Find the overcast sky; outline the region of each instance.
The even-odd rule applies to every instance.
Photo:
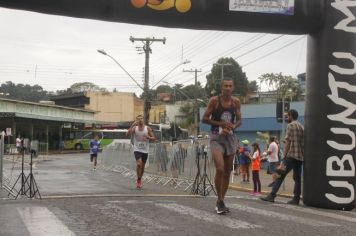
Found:
[[[96,49],[103,49],[117,60],[138,82],[143,84],[144,55],[137,52],[136,47],[142,46],[141,42],[130,43],[129,37],[144,37],[167,38],[166,44],[156,42],[152,44],[152,53],[150,59],[150,85],[153,85],[184,60],[190,60],[190,64],[179,66],[168,76],[164,80],[171,84],[180,83],[187,85],[194,83],[194,73],[183,73],[182,70],[201,69],[198,79],[204,86],[206,82],[206,76],[212,68],[212,64],[222,57],[233,57],[241,65],[249,80],[256,80],[260,75],[272,72],[295,76],[306,71],[306,36],[300,36],[218,31],[205,31],[152,27],[49,15],[0,8],[0,82],[10,81],[14,83],[37,84],[41,85],[45,90],[54,91],[67,88],[74,83],[88,81],[112,91],[115,87],[118,91],[129,91],[138,94],[142,92],[137,86],[110,58],[98,53]]]

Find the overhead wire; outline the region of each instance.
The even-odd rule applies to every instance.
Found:
[[[257,46],[233,58],[236,59],[245,56],[265,46],[285,36],[286,35],[279,35]],[[210,71],[206,71],[202,73],[197,77],[200,77],[209,73],[210,73]],[[191,79],[184,81],[183,84],[184,84],[192,80],[193,79]],[[248,46],[248,43],[247,45],[244,46]]]
[[[203,67],[206,65],[210,64],[210,62],[211,62],[222,56],[228,56],[234,52],[235,52],[247,46],[248,46],[254,42],[266,36],[268,34],[257,34],[238,44],[212,57],[204,61],[196,66],[196,68]],[[181,79],[177,79],[175,80],[179,80]],[[171,78],[173,77],[172,75]]]

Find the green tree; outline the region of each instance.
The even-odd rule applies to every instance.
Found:
[[[206,94],[211,95],[215,95],[220,93],[220,85],[222,77],[222,64],[224,64],[223,69],[223,77],[231,77],[234,82],[234,89],[233,94],[241,96],[246,96],[248,89],[248,81],[246,75],[242,70],[241,66],[232,58],[220,58],[217,62],[212,65],[211,73],[206,76],[207,82],[205,88]]]
[[[78,82],[80,83],[75,83],[73,84],[68,88],[64,90],[57,90],[56,93],[58,95],[65,95],[79,93],[83,92],[92,91],[96,92],[98,91],[105,92],[109,91],[105,88],[102,88],[95,84],[90,82]]]
[[[191,129],[195,128],[194,127],[194,104],[192,103],[186,103],[180,107],[179,111],[185,116],[185,120],[181,123],[180,124],[182,128]]]
[[[2,83],[0,89],[0,93],[5,94],[6,98],[25,101],[38,102],[41,100],[48,100],[48,92],[38,85],[33,85],[33,86],[26,84],[15,84],[10,81],[6,81],[8,82]]]
[[[156,90],[157,94],[160,93],[172,93],[173,89],[168,85],[161,85],[157,87]]]
[[[263,83],[267,84],[270,91],[276,91],[277,95],[277,99],[287,98],[291,98],[293,100],[299,100],[302,93],[302,90],[299,83],[297,79],[296,79],[291,76],[286,76],[281,73],[268,73],[261,75],[258,79],[260,80],[261,84]]]
[[[94,84],[90,82],[78,82],[80,83],[75,83],[70,86],[70,90],[74,93],[84,92],[91,91],[102,91],[104,92],[108,90],[104,88],[101,88],[97,85]]]
[[[185,86],[186,87],[181,88],[181,95],[183,95],[181,100],[185,100],[198,98],[201,99],[205,99],[206,97],[205,89],[201,86],[200,82],[198,82],[196,87],[194,84]]]
[[[251,81],[249,81],[248,84],[248,91],[251,92],[257,92],[258,90],[258,88],[257,81],[255,80]]]

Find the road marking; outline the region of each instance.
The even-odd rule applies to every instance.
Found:
[[[350,217],[333,213],[331,212],[325,212],[318,210],[314,208],[308,208],[297,206],[288,205],[276,204],[276,206],[297,211],[305,213],[314,214],[314,215],[323,216],[339,220],[352,222],[356,222],[356,218],[354,217]]]
[[[170,227],[164,225],[160,225],[157,221],[143,217],[125,209],[117,204],[110,203],[103,205],[91,205],[91,207],[95,209],[99,209],[101,213],[110,217],[116,220],[119,225],[128,227],[138,232],[152,233],[156,233],[162,230],[170,230]]]
[[[54,214],[45,207],[28,207],[22,208],[18,207],[17,210],[26,226],[28,231],[30,235],[37,236],[59,235],[64,236],[74,236],[75,234],[67,228],[67,226],[62,223]]]
[[[273,210],[265,210],[257,208],[254,208],[238,204],[229,204],[230,207],[237,210],[246,212],[259,215],[270,217],[277,218],[280,220],[289,221],[297,223],[304,224],[311,226],[317,227],[326,226],[341,226],[336,224],[311,219],[310,219],[303,217],[294,216],[272,211]]]
[[[161,203],[157,203],[156,206],[162,207],[168,209],[168,210],[176,212],[183,215],[188,215],[200,220],[205,221],[227,227],[235,229],[239,229],[243,228],[247,229],[260,228],[263,226],[247,223],[249,222],[242,221],[227,217],[204,211],[195,209],[185,206],[173,203],[165,204]]]

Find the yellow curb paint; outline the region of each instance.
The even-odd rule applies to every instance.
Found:
[[[253,190],[249,188],[244,188],[242,187],[229,185],[229,189],[230,189],[237,191],[250,192]],[[293,198],[293,195],[287,194],[278,194],[276,195],[280,197]],[[263,194],[267,194],[270,192],[266,191],[262,191]],[[302,200],[302,197],[301,198]]]

